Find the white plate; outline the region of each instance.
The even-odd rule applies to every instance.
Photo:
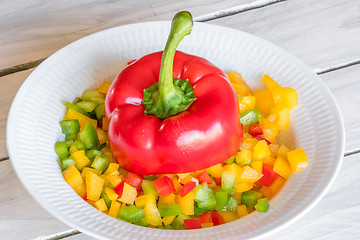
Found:
[[[252,213],[242,219],[216,227],[198,230],[178,231],[162,230],[140,227],[117,220],[98,211],[80,198],[63,179],[54,150],[54,143],[63,139],[58,122],[63,118],[65,110],[61,100],[71,101],[85,90],[95,88],[104,80],[112,80],[129,60],[163,49],[170,26],[170,22],[148,22],[117,27],[94,34],[79,40],[65,47],[48,58],[28,77],[18,92],[12,105],[7,124],[7,144],[10,158],[17,175],[31,195],[48,211],[66,224],[94,237],[105,239],[221,239],[244,239],[267,236],[294,221],[307,212],[321,199],[333,181],[340,168],[344,150],[344,125],[337,105],[331,93],[316,74],[299,60],[273,44],[248,34],[225,27],[201,23],[195,23],[192,33],[180,43],[179,50],[206,58],[225,71],[239,71],[253,89],[265,88],[259,79],[265,74],[271,75],[280,85],[296,88],[299,96],[299,105],[291,113],[291,124],[287,132],[280,135],[279,140],[291,148],[301,147],[305,149],[310,165],[307,169],[292,176],[279,194],[270,201],[271,207],[267,213]]]

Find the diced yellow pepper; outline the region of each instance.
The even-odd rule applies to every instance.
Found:
[[[304,148],[300,148],[295,150],[287,152],[287,158],[290,164],[292,171],[296,173],[305,168],[309,166],[308,161],[305,151],[302,149]]]
[[[254,146],[257,144],[258,140],[254,138],[245,138],[244,137],[243,142],[240,148],[242,150],[253,150]]]
[[[144,209],[145,214],[145,218],[148,223],[154,226],[157,226],[162,225],[162,220],[160,216],[160,214],[156,206],[156,204],[150,203],[151,204],[147,204]]]
[[[95,209],[96,207],[99,211],[104,212],[108,210],[107,206],[103,198],[100,199],[94,203]]]
[[[226,212],[218,211],[217,211],[222,217],[224,221],[224,223],[232,222],[233,221],[237,219],[238,219],[238,218],[235,213],[228,210],[224,211]]]
[[[283,87],[279,89],[273,89],[272,92],[274,103],[277,104],[280,102],[284,103],[287,107],[288,105],[289,110],[291,110],[296,106],[298,105],[298,96],[296,90],[292,88],[288,87]]]
[[[213,227],[213,223],[211,222],[209,223],[201,223],[201,228],[204,228]]]
[[[124,203],[129,204],[134,204],[134,202],[137,196],[137,189],[130,185],[125,182],[124,185],[123,189],[122,196],[118,198],[118,200]]]
[[[222,188],[219,186],[217,185],[211,189],[215,190],[213,191],[216,192],[222,192]]]
[[[273,122],[265,118],[260,118],[262,119],[259,119],[260,124],[263,130],[263,137],[267,139],[269,141],[273,143],[277,142],[276,141],[276,138],[279,132],[279,125],[275,122]]]
[[[100,128],[96,128],[97,133],[98,137],[98,138],[100,145],[106,143],[108,139],[107,134],[105,131]]]
[[[263,117],[265,117],[269,115],[270,114],[270,110],[273,108],[274,104],[272,92],[268,89],[263,89],[265,90],[260,90],[254,91],[254,95],[256,98],[256,102],[255,106],[260,112]]]
[[[222,165],[221,163],[220,163],[206,169],[207,173],[214,177],[218,178],[222,176],[222,170],[223,172]]]
[[[152,194],[148,194],[146,195],[140,196],[136,198],[135,199],[135,205],[140,208],[144,208],[147,204],[151,203],[156,204],[156,200],[155,196],[151,195]]]
[[[252,168],[258,172],[258,174],[262,174],[262,172],[263,162],[261,161],[256,161],[252,163],[251,166]]]
[[[263,163],[271,165],[273,165],[275,161],[275,157],[272,155],[270,156],[265,157],[262,161],[263,161]]]
[[[252,160],[254,161],[258,161],[263,159],[271,155],[271,153],[268,145],[266,141],[264,140],[260,140],[255,146],[253,152],[253,156]]]
[[[107,158],[109,163],[116,163],[111,152],[106,152],[104,153]]]
[[[286,105],[282,103],[277,103],[271,110],[271,114],[268,116],[273,115],[275,116],[275,118],[274,120],[270,120],[269,117],[267,118],[271,121],[275,122],[279,125],[279,129],[285,131],[288,127],[290,123],[290,113],[289,109]]]
[[[78,151],[71,154],[70,157],[74,159],[76,168],[79,170],[81,170],[86,166],[90,165],[91,163],[91,162],[87,157],[84,150],[80,150],[82,151]]]
[[[283,158],[287,159],[287,154],[290,150],[290,149],[286,147],[286,146],[282,144],[279,148],[277,152],[277,156],[279,156]]]
[[[114,171],[118,171],[119,167],[119,164],[114,163],[110,163],[107,169],[104,173],[104,175],[108,175],[114,172]]]
[[[82,170],[81,175],[84,180],[85,180],[87,172],[89,172],[89,171],[94,173],[98,175],[99,176],[100,176],[102,171],[101,170],[88,167],[84,167]]]
[[[275,144],[270,144],[269,147],[272,154],[272,156],[276,156],[276,154],[277,154],[279,149],[279,145]]]
[[[87,199],[94,201],[97,201],[99,198],[101,194],[104,182],[104,180],[93,172],[87,172],[86,177],[86,183]]]
[[[240,73],[234,72],[228,72],[230,73],[226,73],[236,93],[241,95],[242,96],[248,96],[252,95],[252,92],[250,88],[247,84],[242,77]]]
[[[236,162],[239,164],[245,165],[243,164],[247,163],[251,162],[252,158],[253,152],[252,150],[248,150],[244,149],[245,150],[240,150],[236,155]],[[256,145],[255,143],[254,147]]]
[[[275,161],[274,165],[273,166],[273,171],[275,172],[286,179],[292,174],[292,171],[290,165],[287,160],[279,156],[278,156]]]
[[[269,188],[272,194],[272,196],[275,196],[282,188],[286,181],[285,179],[280,176],[278,176],[274,181],[270,187]]]
[[[261,179],[262,174],[260,174],[254,169],[249,166],[243,166],[237,177],[237,181],[242,182],[247,182],[252,183],[256,182],[260,177]]]
[[[236,211],[238,215],[239,218],[243,217],[247,215],[248,215],[248,211],[247,210],[246,205],[238,205]]]
[[[110,182],[107,177],[107,176],[103,174],[104,175],[100,175],[100,176],[104,181],[104,186],[111,184],[110,183]]]
[[[235,191],[239,193],[247,191],[253,188],[253,183],[249,182],[239,182],[239,181],[235,183],[234,188],[235,186]],[[240,202],[239,200],[238,202]]]
[[[121,203],[117,201],[112,201],[110,207],[108,214],[110,216],[116,218],[121,206]]]
[[[231,195],[239,202],[237,203],[241,203],[241,197],[242,191],[234,191],[236,192]],[[252,184],[251,183],[251,187],[250,190],[252,188]],[[248,184],[247,182],[246,184]]]
[[[192,191],[183,197],[179,196],[181,195],[176,195],[176,203],[178,203],[180,205],[182,213],[186,215],[194,215],[194,203],[195,195]]]
[[[173,216],[167,216],[162,219],[163,222],[165,226],[167,226],[171,224],[177,216],[175,215]]]
[[[103,81],[99,87],[98,87],[97,91],[100,93],[107,94],[108,90],[110,87],[112,83],[110,82],[104,81],[104,83]]]
[[[277,89],[281,88],[281,86],[269,76],[266,74],[262,77],[261,81],[262,79],[262,81],[269,90]]]
[[[73,189],[75,189],[80,186],[83,182],[83,180],[80,173],[77,168],[73,165],[72,165],[65,170],[62,173],[65,180]]]
[[[64,120],[78,120],[80,125],[80,131],[82,130],[85,125],[89,122],[91,122],[96,130],[97,125],[97,121],[81,114],[76,111],[75,110],[70,108],[64,118]]]
[[[74,189],[74,190],[80,197],[84,197],[84,196],[86,193],[86,189],[85,182],[82,182],[79,186]]]
[[[228,172],[235,173],[233,174],[239,175],[239,174],[242,170],[242,168],[237,164],[235,163],[231,163],[233,164],[228,164],[224,166],[223,167],[223,172],[226,172],[224,171]]]
[[[170,205],[175,204],[175,194],[173,193],[169,194],[168,196],[164,197],[159,197],[158,205],[160,206],[161,205]]]
[[[115,171],[110,174],[106,176],[106,177],[113,186],[114,187],[116,187],[122,180],[121,176],[120,176],[118,171]]]
[[[239,113],[241,113],[245,111],[246,110],[251,110],[255,108],[256,102],[256,97],[254,96],[242,96],[239,100]]]
[[[114,201],[118,199],[118,196],[112,188],[106,187],[105,190],[104,190],[109,199],[109,200]]]
[[[75,145],[71,145],[69,149],[69,153],[71,154],[75,152],[79,151]]]

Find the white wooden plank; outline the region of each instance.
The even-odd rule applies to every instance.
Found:
[[[57,232],[68,230],[70,228],[56,219],[41,207],[26,191],[16,176],[9,160],[0,162],[0,239],[15,239],[19,240],[24,239],[30,239],[35,238],[41,235],[45,236]]]
[[[360,59],[360,32],[359,15],[360,1],[344,0],[334,0],[330,1],[316,0],[292,0],[279,3],[272,6],[259,9],[253,11],[249,11],[224,18],[217,19],[210,22],[215,24],[227,26],[253,34],[276,44],[298,57],[314,69],[320,70],[340,63],[349,62],[355,62]]]
[[[111,0],[107,1],[86,0],[70,1],[61,0],[49,2],[45,0],[33,1],[14,0],[12,1],[5,1],[0,4],[0,10],[2,14],[0,16],[0,69],[43,58],[48,56],[64,46],[78,39],[98,31],[125,24],[137,22],[160,20],[170,20],[177,11],[184,10],[188,10],[192,13],[194,17],[229,8],[247,3],[253,2],[255,0],[206,0],[186,0],[176,1],[168,0],[164,1],[154,0],[122,1]],[[261,2],[271,2],[274,0],[261,0]]]

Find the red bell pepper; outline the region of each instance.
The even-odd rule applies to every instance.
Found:
[[[258,141],[265,140],[268,145],[269,145],[272,143],[265,138],[260,135],[255,135],[257,136],[254,136]]]
[[[155,187],[156,193],[157,191],[158,196],[163,197],[165,197],[171,194],[176,192],[176,190],[172,179],[167,176],[164,176],[160,178],[153,181],[153,183]]]
[[[221,182],[222,178],[220,176],[219,178],[213,177],[213,179],[217,186],[221,186]]]
[[[250,125],[249,129],[249,133],[254,137],[258,135],[262,135],[263,134],[263,130],[260,124],[254,124]]]
[[[191,32],[192,26],[192,19],[189,12],[180,12],[174,17],[168,41],[163,52],[152,53],[141,58],[124,68],[112,83],[105,100],[105,112],[109,125],[109,142],[114,157],[119,164],[128,171],[143,175],[165,174],[190,172],[206,168],[224,161],[236,153],[242,142],[242,126],[239,120],[239,113],[236,95],[225,73],[203,58],[176,51],[176,47],[183,38]]]
[[[275,172],[273,170],[273,166],[268,164],[263,163],[262,173],[263,175],[257,182],[262,185],[266,187],[269,187],[279,175]]]
[[[139,175],[135,173],[129,172],[126,176],[124,180],[126,180],[126,182],[137,189],[141,188],[142,181],[144,180],[144,177]]]
[[[185,229],[197,229],[201,228],[201,223],[199,218],[194,218],[190,219],[184,219],[184,223]]]
[[[210,184],[212,183],[208,173],[207,172],[204,172],[200,173],[198,176],[197,174],[198,181],[199,179],[199,184],[203,183],[204,182],[208,183],[206,184]]]
[[[198,183],[194,182],[190,181],[191,182],[188,182],[181,187],[178,192],[181,197],[183,197],[193,190],[194,189],[196,188],[197,184]]]
[[[215,226],[219,225],[224,224],[224,221],[221,215],[217,212],[211,212],[211,215],[212,221],[214,225]]]
[[[206,213],[199,215],[199,218],[201,223],[209,223],[213,222],[211,220],[211,216],[209,212],[207,213]]]

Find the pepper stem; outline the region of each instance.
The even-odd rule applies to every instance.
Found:
[[[188,80],[177,79],[173,79],[173,63],[176,50],[177,47],[183,38],[191,33],[193,22],[191,14],[185,10],[176,14],[173,18],[171,28],[165,48],[163,52],[159,77],[159,81],[153,85],[146,89],[144,89],[144,95],[143,104],[145,108],[145,113],[149,114],[153,114],[159,118],[163,119],[169,116],[174,115],[188,108],[195,99],[193,90]]]

